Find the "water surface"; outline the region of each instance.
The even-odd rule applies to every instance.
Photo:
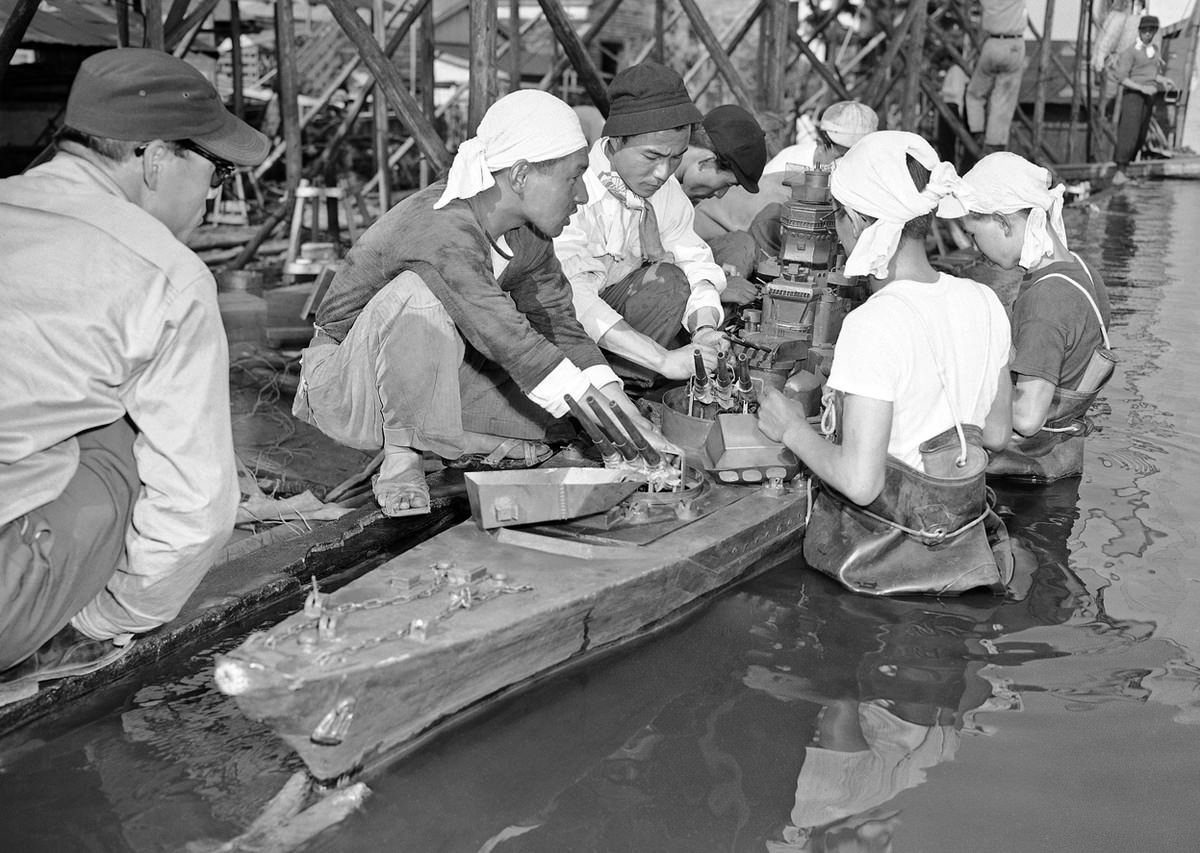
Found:
[[[1200,573],[1195,555],[1198,523],[1200,322],[1194,273],[1200,248],[1200,183],[1177,181],[1138,184],[1068,213],[1074,248],[1098,263],[1110,289],[1119,368],[1103,395],[1083,477],[1042,489],[1000,489],[1000,503],[1020,552],[1016,599],[876,600],[843,592],[797,562],[779,566],[661,638],[520,695],[368,780],[374,793],[363,809],[310,847],[322,851],[595,851],[599,853],[682,851],[1171,851],[1196,849],[1200,795]],[[96,698],[71,717],[0,745],[0,836],[7,851],[163,851],[238,834],[300,764],[267,730],[245,719],[211,685],[211,650],[184,663],[168,662],[125,694]]]

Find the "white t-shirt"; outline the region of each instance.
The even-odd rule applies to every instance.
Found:
[[[962,422],[982,427],[997,392],[998,377],[1009,356],[1011,337],[1009,319],[994,291],[977,282],[944,274],[933,284],[903,280],[889,283],[846,317],[836,345],[828,385],[839,391],[894,403],[888,454],[919,470],[924,470],[918,449],[920,444],[954,425],[954,418],[936,366],[941,365]]]

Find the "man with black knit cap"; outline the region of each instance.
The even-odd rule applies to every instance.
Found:
[[[738,105],[729,104],[716,107],[704,116],[702,123],[693,126],[690,143],[675,172],[675,177],[694,206],[709,198],[720,199],[734,187],[756,194],[768,158],[764,132],[753,115]],[[757,297],[756,289],[747,278],[754,269],[758,253],[754,239],[748,231],[738,230],[705,238],[727,277],[727,285],[721,300],[726,303],[745,304]]]
[[[600,137],[592,147],[584,177],[588,198],[555,242],[555,251],[572,286],[576,314],[588,334],[613,356],[614,368],[628,379],[650,386],[660,377],[683,380],[694,372],[693,349],[699,349],[707,364],[714,367],[717,349],[726,345],[720,328],[725,318],[720,299],[727,279],[708,246],[694,231],[692,205],[674,174],[690,142],[693,126],[703,120],[678,73],[660,64],[647,61],[618,73],[609,87],[610,111]]]
[[[238,498],[228,396],[228,352],[211,272],[183,242],[204,216],[206,199],[235,168],[263,162],[270,141],[226,110],[212,85],[194,67],[161,51],[129,48],[103,51],[85,59],[72,85],[54,158],[0,184],[0,289],[6,305],[0,319],[0,540],[0,703],[30,693],[41,681],[92,671],[117,659],[132,637],[174,619],[231,534]]]

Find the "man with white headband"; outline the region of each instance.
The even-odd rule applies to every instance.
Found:
[[[430,511],[421,455],[427,452],[459,464],[492,467],[534,466],[550,456],[546,427],[568,411],[565,394],[580,399],[594,389],[621,405],[660,447],[665,443],[625,395],[620,382],[574,315],[571,293],[550,243],[587,196],[581,178],[587,163],[587,145],[576,114],[564,102],[542,91],[522,90],[503,97],[485,113],[475,137],[462,142],[446,178],[403,200],[374,223],[353,246],[317,312],[316,334],[306,350],[293,412],[344,445],[385,452],[373,492],[386,515],[399,515]]]
[[[935,271],[924,248],[931,217],[941,198],[966,191],[951,165],[940,161],[927,141],[907,132],[883,131],[864,136],[834,167],[831,182],[839,238],[848,253],[845,274],[870,277],[872,297],[846,317],[837,342],[828,381],[827,410],[823,421],[833,442],[810,426],[799,403],[767,388],[761,396],[759,419],[762,432],[790,447],[821,482],[803,545],[807,562],[854,589],[875,594],[911,592],[955,593],[977,586],[1003,587],[1012,564],[989,546],[1006,542],[1003,525],[989,508],[984,473],[988,449],[1001,449],[1010,437],[1009,322],[998,297],[982,284]]]
[[[1001,152],[984,157],[963,178],[973,192],[963,199],[946,199],[939,208],[939,217],[961,217],[961,225],[987,259],[1005,270],[1020,267],[1026,271],[1012,309],[1013,355],[1010,367],[1014,383],[1012,422],[1016,435],[1008,448],[993,457],[988,474],[1047,481],[1082,473],[1084,435],[1091,429],[1085,412],[1111,374],[1115,363],[1110,352],[1107,329],[1110,317],[1107,292],[1101,277],[1068,247],[1062,215],[1064,187],[1053,186],[1050,172],[1013,153]]]

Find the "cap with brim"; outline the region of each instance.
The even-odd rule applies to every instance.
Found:
[[[1158,29],[1160,25],[1159,17],[1148,15],[1141,18],[1138,26],[1139,30],[1146,29]]]
[[[122,48],[103,51],[84,60],[69,92],[64,125],[96,136],[126,141],[191,140],[215,157],[240,166],[258,165],[270,151],[270,139],[229,112],[208,80],[193,66],[164,52],[140,48]]]
[[[759,191],[758,181],[768,160],[764,131],[752,115],[740,106],[731,104],[716,107],[703,117],[703,125],[713,147],[713,152],[726,163],[737,178],[740,186],[753,194]]]
[[[647,61],[618,72],[609,87],[610,111],[602,130],[603,136],[624,137],[673,129],[702,122],[702,115],[693,102],[680,75],[673,70],[655,62]]]

